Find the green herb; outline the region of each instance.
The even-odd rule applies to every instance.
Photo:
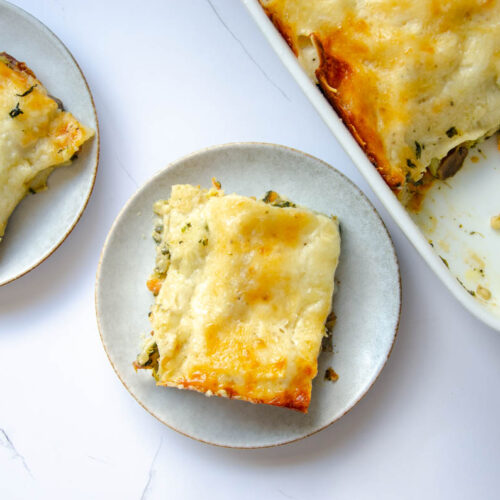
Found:
[[[446,135],[450,138],[458,134],[457,129],[453,126],[446,131]]]
[[[191,223],[189,221],[186,225],[181,228],[181,232],[183,232],[184,233],[187,229],[191,227]]]
[[[135,369],[151,369],[153,376],[157,381],[158,377],[157,370],[158,372],[159,353],[158,348],[156,342],[153,342],[147,349],[146,353],[141,353],[137,358],[133,365]],[[144,362],[141,362],[146,355],[147,357]]]
[[[421,155],[422,147],[419,142],[415,141],[416,157],[418,159],[420,159]]]
[[[280,200],[273,204],[273,206],[282,208],[291,207],[295,208],[296,206],[295,204],[289,201],[285,200]]]
[[[413,168],[417,166],[409,159],[407,159],[406,162],[408,167]]]
[[[37,85],[36,83],[35,85],[31,86],[28,90],[21,94],[16,94],[16,96],[20,97],[24,97],[30,94]]]
[[[21,114],[24,114],[22,110],[19,107],[19,101],[16,105],[16,107],[12,109],[9,113],[10,118],[14,118]]]
[[[456,278],[457,280],[460,284],[470,295],[474,296],[476,295],[474,291],[467,289],[463,283],[459,278]]]
[[[154,372],[158,369],[158,363],[159,353],[158,348],[156,342],[150,349],[148,352],[148,358],[146,362],[140,367],[145,368],[149,368],[153,369],[153,373]],[[153,374],[154,377],[154,373]]]
[[[470,233],[468,234],[473,235],[477,235],[483,238],[484,238],[484,235],[481,233],[477,231],[470,231]]]
[[[208,239],[204,238],[206,239],[201,239],[197,242],[200,243],[204,246],[207,246],[208,242]]]
[[[449,265],[446,259],[441,256],[439,256],[440,258],[449,270]]]

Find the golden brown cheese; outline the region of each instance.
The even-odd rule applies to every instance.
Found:
[[[45,186],[46,179],[53,168],[67,164],[85,141],[95,133],[80,123],[70,113],[60,110],[57,102],[47,94],[47,91],[29,68],[5,53],[0,53],[0,242],[4,233],[7,221],[13,210],[30,189],[37,190]]]
[[[427,168],[436,176],[436,168],[451,151],[443,176],[453,175],[470,146],[479,140],[494,133],[500,126],[500,2],[496,0],[260,0],[270,18],[281,32],[312,79],[316,81],[391,188],[405,201],[418,187]],[[462,144],[465,150],[457,149]]]
[[[170,200],[157,202],[154,208],[160,218],[155,228],[154,238],[157,243],[157,262],[155,272],[147,285],[157,296],[150,316],[154,334],[138,358],[137,368],[154,368],[158,385],[197,390],[203,393],[292,408],[306,413],[310,402],[312,381],[317,372],[317,361],[334,290],[334,275],[340,251],[340,239],[337,220],[268,196],[269,203],[233,194],[228,196],[218,189],[207,190],[189,185],[175,185]]]

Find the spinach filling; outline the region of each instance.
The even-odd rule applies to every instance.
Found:
[[[148,369],[152,370],[152,375],[157,381],[158,379],[159,357],[159,353],[157,344],[155,340],[151,337],[146,343],[141,353],[138,355],[136,361],[132,364],[136,370],[141,369]]]

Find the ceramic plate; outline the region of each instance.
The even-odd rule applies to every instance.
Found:
[[[243,143],[220,146],[201,151],[173,163],[150,180],[130,199],[117,218],[105,243],[97,276],[96,293],[96,308],[101,337],[111,363],[123,383],[140,404],[166,425],[190,437],[216,445],[245,448],[264,447],[287,443],[307,436],[322,429],[338,419],[354,406],[372,385],[388,358],[396,335],[400,311],[400,281],[398,263],[389,234],[373,206],[352,182],[324,162],[295,150],[270,144]],[[342,234],[341,256],[336,276],[337,288],[334,299],[334,310],[338,318],[333,333],[334,351],[320,354],[318,375],[314,381],[311,406],[307,415],[287,409],[215,397],[209,398],[194,392],[156,386],[150,373],[134,371],[132,364],[141,347],[140,335],[150,331],[148,315],[153,297],[144,285],[154,265],[154,243],[151,237],[153,224],[152,204],[155,200],[169,198],[172,184],[187,183],[209,187],[214,176],[220,181],[225,192],[261,197],[271,188],[299,204],[326,214],[339,216]],[[336,383],[324,380],[325,370],[331,366],[340,377]]]
[[[51,94],[61,99],[66,109],[72,113],[82,122],[96,131],[96,136],[86,143],[71,166],[56,169],[48,181],[49,189],[35,195],[28,195],[16,209],[9,220],[4,238],[0,246],[0,286],[25,274],[43,261],[58,247],[71,231],[79,219],[88,201],[94,184],[97,168],[99,149],[98,126],[92,96],[81,71],[70,53],[51,31],[30,15],[6,2],[0,0],[0,52],[5,51],[20,61],[26,62]]]

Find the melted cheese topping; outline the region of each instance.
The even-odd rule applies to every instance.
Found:
[[[224,196],[223,192],[215,189],[207,190],[187,185],[175,185],[170,200],[157,202],[154,210],[162,218],[156,229],[158,259],[156,271],[149,283],[150,288],[158,293],[151,314],[153,333],[159,352],[158,384],[196,390],[206,393],[292,408],[306,412],[310,401],[312,380],[317,372],[317,360],[334,289],[334,275],[340,251],[340,240],[337,221],[303,208],[292,207],[282,208],[234,194]]]
[[[83,143],[93,135],[93,131],[79,123],[70,113],[59,110],[57,102],[49,96],[43,86],[23,63],[19,63],[5,54],[0,54],[0,240],[4,233],[8,218],[30,188],[35,190],[44,187],[46,179],[54,167],[67,164]]]
[[[406,182],[419,180],[433,159],[443,159],[455,146],[490,135],[500,127],[500,4],[497,0],[260,0],[269,16],[284,36],[311,77],[320,84],[324,92],[391,187],[396,190]]]

